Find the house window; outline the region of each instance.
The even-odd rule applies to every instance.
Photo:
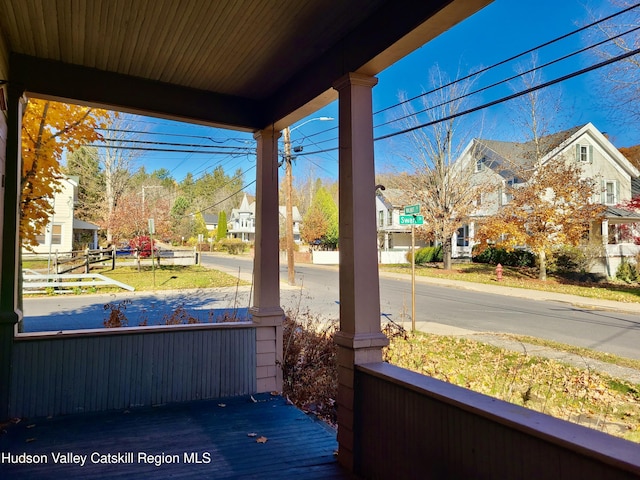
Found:
[[[46,231],[47,231],[46,227],[42,227],[40,231],[36,236],[36,241],[39,243],[37,244],[44,245],[46,242]]]
[[[509,189],[504,189],[503,187],[501,194],[501,205],[505,205],[509,203],[513,200],[513,195],[510,191]]]
[[[392,226],[393,222],[393,214],[392,210],[388,210],[387,213],[387,224],[388,226]]]
[[[604,198],[604,203],[607,205],[613,205],[617,204],[617,200],[616,183],[615,181],[605,181]]]
[[[465,247],[469,246],[469,227],[470,226],[466,225],[457,230],[457,243],[456,243],[458,247]]]
[[[378,210],[378,225],[379,227],[383,227],[384,225],[384,210],[380,210],[379,212]]]
[[[476,160],[476,166],[475,170],[476,172],[480,172],[484,170],[486,166],[486,157],[481,157],[481,158]]]
[[[54,224],[52,227],[51,236],[51,244],[54,245],[61,245],[62,243],[62,225],[58,224]]]
[[[592,163],[593,153],[593,146],[589,145],[584,145],[576,144],[576,160],[581,163]]]
[[[483,203],[483,195],[482,193],[478,193],[476,197],[476,206],[480,207]]]

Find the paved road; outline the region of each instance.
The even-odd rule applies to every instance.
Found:
[[[511,295],[490,293],[489,288],[463,282],[450,282],[449,286],[434,284],[434,279],[418,278],[416,284],[416,317],[418,329],[429,331],[439,330],[443,333],[482,332],[504,332],[528,335],[603,351],[640,360],[640,314],[615,311],[616,304],[608,305],[608,309],[580,306],[583,300],[562,296],[563,301],[536,300],[519,296],[539,297],[549,295],[526,290],[497,288]],[[218,309],[217,316],[224,309],[231,309],[243,314],[250,303],[250,286],[237,290],[233,288],[214,291],[162,292],[155,295],[149,293],[125,292],[114,295],[104,295],[34,298],[25,298],[25,331],[55,331],[64,329],[101,328],[105,315],[104,305],[129,299],[133,300],[126,310],[130,325],[137,325],[146,318],[161,317],[182,304],[195,312],[203,321],[207,321],[209,309]],[[316,312],[327,318],[337,319],[339,313],[338,268],[307,265],[296,265],[296,288],[282,283],[282,304],[285,309]],[[383,273],[380,279],[382,312],[398,323],[410,324],[410,283],[407,276]],[[221,269],[250,281],[253,261],[245,256],[203,255],[203,264]],[[287,279],[285,263],[281,265],[281,280]]]
[[[418,329],[426,330],[433,325],[448,327],[448,331],[499,332],[527,335],[598,350],[640,360],[640,305],[626,311],[615,310],[629,307],[612,302],[598,302],[594,305],[587,306],[588,300],[576,297],[556,295],[559,300],[552,301],[533,298],[555,297],[547,293],[497,287],[508,295],[487,292],[490,288],[464,282],[450,282],[451,286],[434,285],[434,279],[418,278],[416,282],[416,320]],[[336,267],[322,267],[302,264],[296,266],[296,281],[299,287],[283,287],[282,302],[285,308],[299,301],[305,306],[334,318],[338,317],[338,272]],[[381,310],[395,321],[410,325],[410,283],[406,275],[382,273],[380,278]],[[245,257],[212,255],[203,257],[204,264],[234,272],[249,273],[253,262]],[[281,264],[281,279],[286,279],[286,264]]]

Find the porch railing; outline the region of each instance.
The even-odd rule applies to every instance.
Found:
[[[354,453],[356,473],[366,478],[440,479],[445,478],[548,479],[637,479],[640,475],[640,445],[555,418],[384,363],[356,366]]]
[[[19,334],[14,340],[12,360],[14,367],[12,371],[10,405],[10,417],[32,417],[117,409],[249,394],[256,392],[257,355],[256,351],[258,327],[250,323],[221,324],[147,327],[61,332],[57,335],[45,334]]]

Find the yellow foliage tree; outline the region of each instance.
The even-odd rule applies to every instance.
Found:
[[[580,165],[558,159],[550,161],[538,167],[529,177],[527,182],[505,187],[510,201],[498,211],[496,215],[489,218],[479,226],[476,237],[479,242],[479,253],[490,245],[512,251],[516,246],[525,246],[539,257],[539,278],[546,281],[546,259],[555,245],[578,245],[588,232],[591,222],[601,216],[604,209],[602,205],[593,202],[593,198],[599,193],[596,182],[589,178],[582,178]]]
[[[96,129],[104,126],[104,120],[109,113],[105,110],[38,99],[29,99],[22,119],[22,154],[21,211],[20,229],[22,245],[30,249],[38,245],[36,237],[47,225],[54,208],[53,203],[54,194],[60,190],[60,182],[61,176],[60,161],[65,150],[71,152],[83,145],[103,138]]]

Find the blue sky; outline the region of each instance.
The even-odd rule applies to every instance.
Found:
[[[539,0],[535,2],[497,0],[480,12],[453,28],[380,74],[378,84],[373,90],[374,112],[398,103],[401,91],[411,98],[429,89],[429,69],[435,64],[452,79],[491,65],[568,33],[591,21],[588,9],[600,14],[615,12],[607,0]],[[560,113],[555,120],[554,128],[562,129],[589,122],[608,134],[616,147],[640,144],[640,130],[635,126],[624,126],[612,121],[615,113],[603,108],[599,101],[601,96],[599,72],[593,72],[550,88],[549,95],[561,103]],[[139,161],[150,171],[165,166],[178,181],[190,170],[196,177],[220,164],[230,174],[237,168],[246,169],[245,184],[255,179],[254,161],[250,156],[228,157],[193,154],[176,154],[156,156],[147,155]],[[155,141],[200,142],[205,146],[218,142],[230,146],[252,146],[252,135],[197,126],[186,126],[148,118],[147,130],[156,132]],[[464,120],[468,124],[469,137],[480,135],[489,138],[512,140],[522,139],[523,131],[513,119],[513,109],[504,104],[484,111]],[[317,121],[313,120],[291,131],[292,145],[302,145],[305,153],[337,147],[337,121]],[[335,179],[337,172],[337,150],[329,152],[299,156],[294,167],[294,177],[300,180],[307,176]],[[405,141],[404,136],[396,136],[389,140],[376,143],[376,164],[382,171],[387,164],[401,162]],[[538,65],[586,46],[591,40],[584,35],[577,35],[539,51]],[[591,54],[582,54],[542,72],[544,82],[597,62]],[[526,64],[531,60],[528,56],[482,75],[476,86],[481,86],[514,75],[516,63]],[[504,86],[473,97],[472,104],[480,104],[511,93],[515,87]],[[337,118],[337,106],[334,102],[309,118],[324,116]],[[374,116],[374,126],[398,115],[397,110]],[[390,126],[375,129],[374,137],[400,130],[398,126]],[[194,135],[183,139],[161,135],[168,132]],[[304,119],[292,128],[303,124]]]

